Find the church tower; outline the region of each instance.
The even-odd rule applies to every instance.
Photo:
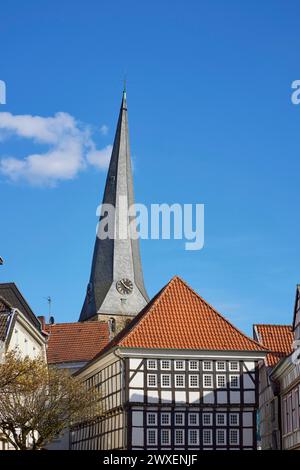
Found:
[[[130,154],[126,94],[124,90],[121,106],[105,188],[102,207],[107,204],[115,209],[112,219],[114,237],[105,237],[98,235],[104,231],[108,213],[102,211],[100,218],[93,256],[90,278],[85,299],[80,316],[79,321],[96,320],[109,322],[113,331],[123,327],[127,319],[132,319],[149,301],[144,285],[139,246],[139,240],[131,236],[136,230],[135,218],[128,214],[128,208],[134,204],[133,180]]]

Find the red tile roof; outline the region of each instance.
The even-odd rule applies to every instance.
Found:
[[[266,358],[266,364],[271,367],[274,367],[279,361],[282,357],[286,357],[292,352],[293,334],[291,325],[261,324],[257,324],[253,326],[257,334],[257,338],[260,342],[262,344],[271,351]]]
[[[263,346],[247,336],[235,327],[194,291],[181,279],[175,276],[134,319],[105,349],[115,345],[127,348],[147,348],[205,350],[248,351],[266,351]]]
[[[55,364],[69,362],[83,362],[91,360],[97,353],[102,350],[109,340],[109,333],[107,324],[96,321],[89,321],[91,322],[78,323],[60,323],[46,326],[46,330],[49,334],[47,353],[48,362],[51,364]]]

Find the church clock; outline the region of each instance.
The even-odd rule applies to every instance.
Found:
[[[128,295],[132,293],[133,289],[133,285],[132,281],[126,278],[124,278],[116,282],[116,288],[119,293],[125,295],[125,294]]]

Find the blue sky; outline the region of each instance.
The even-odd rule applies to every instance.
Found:
[[[95,210],[102,197],[106,171],[80,159],[80,153],[97,149],[104,159],[113,140],[124,76],[126,72],[132,157],[134,162],[136,201],[146,203],[205,203],[205,248],[200,251],[185,251],[183,241],[142,241],[141,248],[146,287],[151,297],[175,274],[182,276],[190,285],[239,327],[249,333],[254,322],[291,323],[295,286],[300,280],[299,233],[299,143],[300,107],[291,103],[291,82],[300,78],[297,48],[300,37],[300,2],[270,1],[142,1],[46,0],[6,1],[1,4],[0,44],[0,78],[7,84],[7,104],[0,106],[0,113],[51,118],[60,112],[64,122],[72,117],[71,136],[77,143],[78,158],[61,178],[29,178],[27,166],[21,168],[17,179],[13,166],[0,175],[0,253],[6,264],[0,268],[0,282],[15,281],[37,314],[47,314],[46,296],[52,295],[55,321],[77,321],[80,312],[89,275],[96,223]],[[53,149],[51,139],[26,138],[15,130],[0,129],[2,165],[9,158],[12,163]],[[56,135],[59,151],[70,152],[69,142]],[[7,115],[0,115],[0,127],[7,127]],[[107,133],[100,130],[102,125],[109,127]]]

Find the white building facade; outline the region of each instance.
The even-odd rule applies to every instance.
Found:
[[[0,285],[0,363],[5,361],[6,354],[11,351],[16,351],[22,358],[27,356],[33,359],[39,357],[46,361],[46,336],[42,329],[39,321],[33,313],[18,289],[13,283]],[[11,448],[5,437],[0,434],[0,450],[9,450]]]

